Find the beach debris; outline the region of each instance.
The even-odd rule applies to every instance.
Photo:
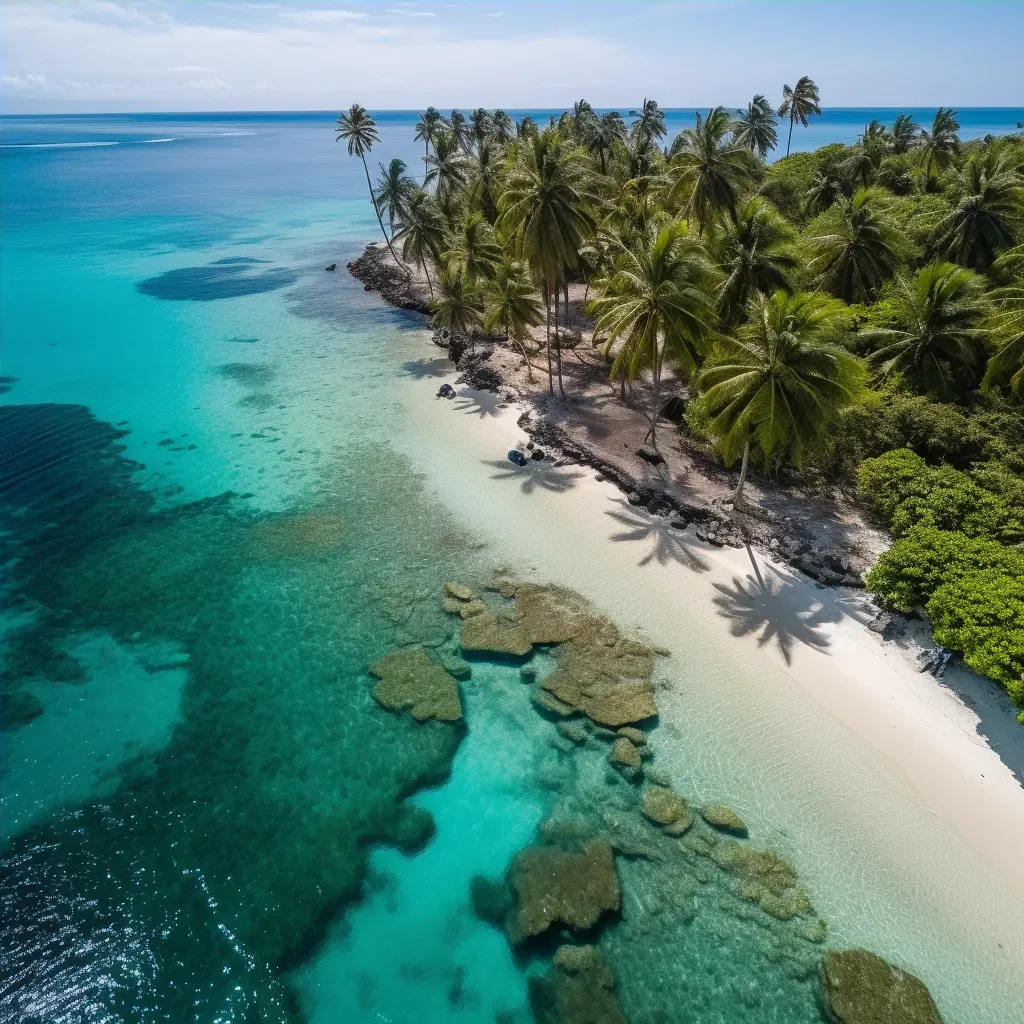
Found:
[[[510,449],[507,455],[508,460],[519,467],[523,467],[527,465],[529,460],[523,452],[517,449]]]
[[[613,744],[608,756],[608,761],[614,765],[629,768],[641,768],[641,761],[639,750],[627,739],[620,737]]]
[[[862,949],[830,950],[821,960],[819,976],[825,1019],[837,1024],[942,1024],[942,1018],[927,988],[920,979],[896,967],[874,954]]]
[[[325,271],[331,272],[335,271],[337,267],[337,263],[332,263],[325,267]]]
[[[644,447],[640,447],[635,453],[639,458],[651,465],[660,465],[665,463],[664,456],[658,451]]]
[[[369,673],[379,679],[372,694],[381,705],[389,710],[398,711],[409,709],[416,720],[421,722],[431,719],[452,722],[462,720],[462,707],[457,681],[439,665],[435,664],[422,648],[410,648],[392,652],[369,666]]]
[[[530,1003],[535,1019],[543,1024],[626,1024],[626,1018],[622,1012],[614,992],[614,975],[598,948],[592,945],[582,946],[562,945],[556,951],[550,972],[542,978],[531,978],[529,985]]]
[[[747,826],[736,813],[726,806],[714,804],[705,807],[700,811],[702,818],[713,828],[742,837],[746,837],[748,833]]]
[[[445,383],[440,386],[435,397],[449,399],[453,399],[457,396],[455,390],[451,384]]]
[[[641,799],[641,808],[644,815],[655,824],[666,826],[687,819],[692,825],[692,817],[685,799],[670,789],[658,786],[652,786],[645,790]]]
[[[528,847],[515,856],[510,871],[510,882],[516,898],[515,908],[509,920],[508,930],[511,941],[516,944],[541,933],[555,923],[574,929],[587,929],[593,926],[605,912],[618,910],[620,905],[620,888],[611,845],[604,840],[593,840],[584,844],[582,852],[574,853],[547,847]]]

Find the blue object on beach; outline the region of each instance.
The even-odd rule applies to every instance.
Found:
[[[527,457],[520,451],[516,449],[513,449],[508,452],[508,460],[520,467],[525,466],[528,461]]]

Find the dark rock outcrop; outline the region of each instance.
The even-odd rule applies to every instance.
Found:
[[[429,313],[427,302],[420,294],[407,268],[396,264],[387,247],[371,243],[357,259],[347,264],[348,271],[369,290],[377,291],[386,302],[397,307],[423,313]]]
[[[836,1024],[942,1024],[942,1018],[926,986],[916,977],[895,967],[876,955],[861,949],[826,952],[821,963],[819,978],[825,1019]]]

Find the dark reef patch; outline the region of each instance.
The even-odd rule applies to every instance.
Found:
[[[282,268],[257,270],[256,266],[266,262],[244,257],[236,257],[216,261],[208,265],[175,269],[137,283],[136,287],[139,292],[162,299],[176,301],[210,301],[278,290],[293,284],[298,280],[298,274],[293,270]]]
[[[232,380],[244,387],[256,389],[265,387],[272,382],[276,375],[276,371],[270,363],[254,363],[232,362],[219,365],[214,371],[219,375]]]
[[[12,387],[18,380],[18,378],[11,376],[0,376],[0,394],[4,394],[9,393]]]

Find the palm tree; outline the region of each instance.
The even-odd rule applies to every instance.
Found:
[[[833,293],[848,303],[873,296],[879,286],[896,271],[904,244],[902,237],[884,218],[885,193],[880,190],[860,188],[850,200],[840,199],[840,213],[838,229],[834,232],[811,240],[818,253],[809,266],[819,271],[819,282],[830,287]]]
[[[989,361],[983,384],[986,389],[1008,385],[1014,393],[1018,393],[1024,381],[1024,244],[1006,252],[995,261],[993,271],[998,274],[1006,273],[1015,275],[1009,284],[1001,285],[988,294],[996,307],[990,319],[990,326],[998,347]]]
[[[571,118],[571,129],[576,142],[585,143],[594,122],[598,120],[596,113],[590,103],[583,98],[574,103]]]
[[[516,138],[533,138],[540,132],[534,119],[526,114],[516,126]]]
[[[915,138],[920,130],[920,127],[910,114],[901,114],[896,119],[890,134],[890,146],[894,155],[904,155],[912,148]]]
[[[1024,178],[1007,153],[997,154],[991,151],[983,156],[975,156],[967,163],[954,186],[954,193],[957,197],[955,208],[938,222],[932,234],[932,250],[966,266],[986,270],[991,266],[999,250],[1012,247],[1016,228],[1024,218]]]
[[[434,289],[427,265],[427,257],[437,265],[445,240],[444,219],[433,197],[423,189],[418,189],[408,197],[401,227],[393,240],[402,244],[403,259],[420,265],[427,280],[432,299],[434,295]]]
[[[960,149],[960,141],[957,134],[961,126],[957,118],[957,112],[949,108],[940,107],[935,115],[931,131],[921,130],[918,144],[925,157],[925,166],[930,176],[936,168],[943,171],[951,162]]]
[[[513,240],[518,252],[527,260],[536,277],[543,283],[547,314],[547,337],[549,389],[553,394],[553,380],[551,360],[551,296],[555,297],[555,333],[560,393],[565,394],[561,374],[561,354],[557,326],[558,285],[566,271],[576,266],[581,242],[595,228],[590,209],[597,199],[588,190],[583,150],[568,149],[556,131],[549,129],[532,140],[524,140],[517,163],[509,172],[505,190],[499,202],[499,231]]]
[[[372,205],[388,248],[397,265],[402,266],[393,248],[384,226],[380,210],[377,205],[366,161],[366,155],[380,139],[373,120],[362,106],[354,103],[348,112],[340,114],[337,121],[336,141],[346,141],[348,154],[358,156],[362,161]]]
[[[493,279],[502,261],[502,250],[495,240],[493,229],[482,213],[475,212],[468,215],[459,227],[457,234],[450,240],[449,247],[442,255],[443,260],[454,270],[461,271],[470,284]]]
[[[457,146],[463,151],[468,152],[469,148],[470,128],[464,115],[458,109],[453,109],[448,120],[449,130]]]
[[[533,366],[525,347],[525,340],[530,337],[530,328],[538,326],[544,319],[533,283],[524,264],[516,261],[502,260],[486,290],[483,329],[489,333],[500,332],[504,334],[508,342],[518,348],[527,367],[529,380],[533,381]]]
[[[642,139],[650,143],[657,143],[666,135],[667,131],[664,113],[655,100],[644,99],[641,110],[630,110],[629,116],[635,119],[629,128],[630,138],[636,142]]]
[[[439,269],[437,295],[430,303],[430,323],[434,329],[446,329],[454,335],[470,338],[481,325],[483,313],[483,300],[480,292],[461,271],[450,268]]]
[[[503,110],[498,109],[491,115],[490,134],[493,141],[499,145],[507,145],[515,136],[515,124],[512,118]]]
[[[723,210],[736,222],[738,193],[750,177],[749,154],[738,145],[726,139],[731,129],[730,117],[724,107],[719,106],[709,111],[706,120],[696,113],[696,127],[682,131],[673,143],[672,152],[679,172],[669,192],[670,200],[682,187],[689,190],[687,213],[696,215],[700,238]]]
[[[466,183],[466,158],[453,132],[441,132],[434,138],[434,152],[427,157],[428,170],[424,184],[436,183],[436,192],[439,198],[449,196],[460,186]]]
[[[747,201],[739,212],[736,224],[724,238],[719,255],[719,267],[726,276],[716,291],[723,323],[734,324],[755,291],[769,295],[779,290],[791,290],[789,277],[798,264],[794,247],[795,232],[786,219],[764,199],[756,197]]]
[[[603,347],[606,355],[617,340],[622,342],[611,368],[612,380],[621,375],[633,381],[645,370],[651,370],[653,380],[649,438],[657,448],[656,426],[660,408],[660,389],[666,356],[676,365],[686,380],[697,371],[710,339],[715,337],[716,312],[707,287],[711,269],[702,247],[687,236],[687,224],[683,220],[651,233],[636,248],[623,251],[605,285],[603,295],[590,304],[598,317],[593,336],[607,335]]]
[[[769,152],[775,149],[778,142],[775,112],[763,95],[757,94],[744,110],[737,110],[735,119],[732,126],[734,142],[738,145],[759,157],[762,161],[766,159]]]
[[[426,163],[430,148],[436,136],[443,126],[444,122],[443,116],[433,106],[429,106],[420,116],[417,123],[414,137],[416,141],[423,141],[425,148],[424,156],[425,174],[427,169]]]
[[[851,197],[853,190],[853,185],[842,164],[828,163],[813,175],[806,197],[806,211],[808,215],[816,215],[832,207],[844,197]]]
[[[737,505],[741,503],[752,445],[758,446],[766,465],[772,457],[786,455],[800,468],[805,452],[823,438],[843,410],[859,401],[865,376],[861,362],[845,351],[825,343],[822,335],[842,308],[834,301],[818,294],[789,295],[780,290],[770,297],[754,295],[747,320],[734,337],[721,339],[695,382],[702,394],[700,399],[727,465],[742,456],[740,476],[733,500]]]
[[[899,375],[915,389],[944,401],[953,399],[969,391],[976,382],[987,307],[982,294],[980,279],[970,270],[947,263],[936,262],[922,268],[914,282],[902,281],[895,327],[877,328],[862,333],[866,340],[882,343],[869,360],[879,367],[883,379]]]
[[[393,158],[386,169],[380,164],[380,174],[377,187],[374,191],[374,201],[379,211],[387,211],[391,233],[394,238],[396,221],[402,221],[410,197],[417,187],[412,178],[405,174],[406,164],[398,158]]]
[[[474,144],[478,153],[482,148],[485,141],[490,135],[492,126],[491,116],[488,110],[481,107],[472,111],[468,121],[468,135],[470,143],[469,150]]]
[[[626,126],[620,114],[614,110],[587,121],[584,136],[584,144],[589,152],[599,156],[601,172],[602,176],[607,174],[606,158],[616,144],[625,141],[627,136]]]
[[[794,126],[797,121],[807,128],[809,116],[821,114],[819,89],[808,76],[802,76],[794,88],[784,84],[783,91],[783,101],[778,111],[780,117],[788,118],[790,122],[787,145],[787,157],[790,153],[792,136]]]

